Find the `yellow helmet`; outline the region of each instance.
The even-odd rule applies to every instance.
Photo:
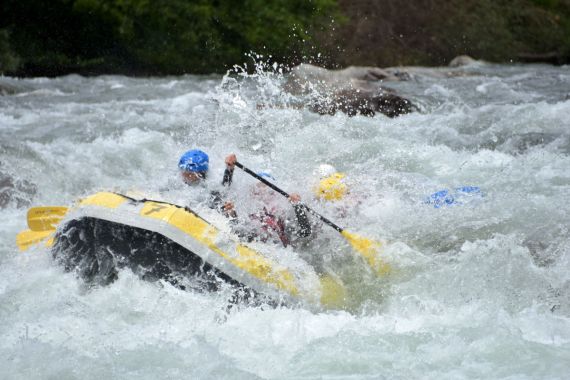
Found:
[[[321,180],[315,188],[314,191],[317,198],[322,199],[329,201],[337,201],[342,199],[346,195],[348,191],[348,186],[341,180],[346,176],[342,173],[335,173]]]

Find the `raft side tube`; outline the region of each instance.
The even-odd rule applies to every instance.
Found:
[[[165,202],[142,199],[138,200],[118,194],[101,192],[84,199],[70,211],[65,221],[60,224],[53,252],[69,271],[75,268],[86,281],[104,284],[111,282],[117,277],[117,268],[128,267],[146,279],[163,278],[174,284],[182,283],[180,279],[193,277],[203,290],[218,291],[222,282],[248,294],[251,299],[269,299],[278,304],[308,303],[312,306],[338,308],[342,305],[345,296],[343,284],[329,276],[319,276],[305,263],[308,270],[303,273],[292,272],[282,264],[243,244],[234,237],[229,237],[190,209]]]

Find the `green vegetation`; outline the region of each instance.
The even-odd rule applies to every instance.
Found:
[[[224,72],[235,64],[243,64],[249,51],[270,56],[277,62],[294,65],[308,56],[324,53],[316,62],[333,67],[352,65],[392,66],[397,65],[443,65],[460,53],[495,62],[526,61],[546,61],[554,63],[570,62],[570,0],[365,0],[356,2],[349,0],[245,0],[241,1],[219,0],[2,0],[0,8],[0,72],[12,75],[59,75],[73,72],[84,74],[119,73],[135,75],[151,75]]]
[[[10,43],[9,33],[5,30],[0,30],[0,73],[7,71],[7,72],[16,70],[19,65],[19,60],[11,48]]]
[[[329,17],[336,13],[336,2],[332,0],[247,0],[243,1],[217,0],[3,0],[0,10],[0,28],[10,33],[10,40],[4,43],[0,34],[0,56],[7,55],[20,58],[19,70],[14,70],[14,63],[0,67],[0,71],[20,73],[28,75],[56,75],[70,72],[91,73],[169,74],[222,72],[245,61],[244,55],[251,51],[271,55],[277,60],[286,61],[304,54],[304,40],[308,40],[312,29],[329,22]]]
[[[331,63],[343,66],[352,64],[381,66],[410,65],[445,65],[456,56],[466,54],[478,59],[497,62],[540,61],[560,64],[570,61],[570,0],[416,0],[412,1],[386,0],[377,1],[371,0],[355,2],[348,0],[339,0],[341,11],[351,20],[333,36],[329,35],[320,37],[325,44]]]

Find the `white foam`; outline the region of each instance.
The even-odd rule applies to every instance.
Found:
[[[394,119],[320,115],[286,105],[304,101],[280,90],[284,78],[279,67],[250,75],[138,79],[124,77],[24,79],[16,84],[34,96],[0,96],[0,171],[35,184],[38,193],[28,195],[32,205],[69,205],[79,197],[101,190],[160,192],[173,186],[172,198],[182,203],[191,201],[191,188],[180,187],[176,165],[181,153],[193,147],[208,151],[212,165],[208,181],[220,183],[227,153],[236,153],[240,162],[253,170],[270,169],[286,192],[299,192],[309,205],[339,225],[366,238],[388,240],[383,256],[394,268],[389,276],[378,278],[338,232],[326,225],[316,227],[317,239],[304,250],[274,249],[271,253],[288,265],[297,255],[308,263],[332,271],[344,282],[349,293],[347,311],[315,313],[302,309],[271,309],[238,307],[226,312],[228,293],[206,294],[180,291],[166,284],[146,283],[127,271],[120,272],[118,281],[107,287],[87,289],[77,278],[53,262],[47,249],[38,247],[22,254],[16,251],[15,234],[26,228],[26,211],[12,204],[1,210],[0,245],[0,378],[223,378],[526,378],[530,379],[563,378],[570,372],[568,357],[570,322],[570,290],[568,140],[567,68],[483,65],[472,69],[472,76],[436,79],[425,77],[392,86],[422,104],[422,111]],[[345,174],[358,203],[341,216],[331,204],[313,201],[314,166],[324,161]],[[468,185],[480,187],[484,195],[477,204],[435,208],[423,200],[435,191]],[[227,196],[244,209],[254,180],[237,168]]]

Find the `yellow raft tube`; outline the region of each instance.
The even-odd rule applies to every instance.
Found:
[[[215,291],[228,284],[256,298],[261,297],[276,304],[301,305],[321,309],[341,309],[345,301],[345,294],[343,284],[333,276],[318,274],[301,259],[289,257],[283,260],[268,248],[266,253],[261,252],[262,244],[244,244],[234,236],[219,229],[188,208],[160,201],[133,198],[110,192],[99,192],[81,200],[63,216],[54,235],[42,237],[51,246],[55,258],[64,264],[68,270],[77,270],[83,278],[109,283],[116,278],[117,267],[129,267],[147,279],[166,279],[175,284],[180,276],[197,278],[203,289]],[[24,231],[19,238],[32,231]]]

